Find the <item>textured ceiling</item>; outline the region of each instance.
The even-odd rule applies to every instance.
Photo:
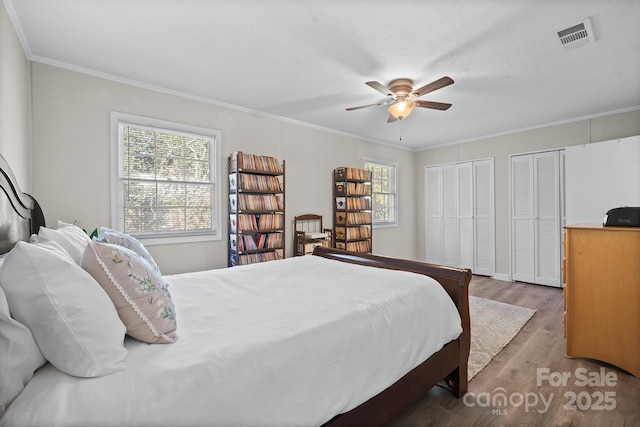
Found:
[[[419,149],[553,123],[640,107],[640,2],[636,0],[529,0],[437,1],[270,0],[3,0],[29,59],[134,83],[167,90],[384,143]],[[456,83],[420,98],[454,104],[448,111],[417,109],[404,120],[388,124],[385,106],[347,112],[344,108],[384,101],[384,96],[364,84],[373,79],[386,85],[395,78],[410,78],[420,87],[447,74]],[[557,32],[586,18],[591,20],[595,42],[567,50],[558,41]]]

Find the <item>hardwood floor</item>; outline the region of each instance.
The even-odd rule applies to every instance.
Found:
[[[458,400],[446,389],[434,387],[425,398],[392,423],[391,427],[421,426],[640,426],[640,380],[617,368],[600,362],[583,359],[570,359],[565,356],[565,341],[563,335],[563,301],[561,289],[515,282],[507,282],[474,275],[470,287],[470,295],[536,309],[537,311],[519,333],[469,384],[469,394]]]

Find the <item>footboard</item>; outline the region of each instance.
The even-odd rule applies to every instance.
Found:
[[[457,397],[463,396],[467,390],[467,367],[470,348],[470,325],[468,289],[471,278],[471,270],[447,267],[415,261],[368,254],[361,254],[333,248],[315,247],[313,255],[344,262],[379,268],[413,272],[431,277],[442,285],[456,306],[461,317],[463,331],[461,335],[393,385],[361,406],[332,420],[331,425],[351,425],[355,423],[361,425],[384,425],[401,412],[409,407],[422,397],[428,390],[439,382],[445,382]]]

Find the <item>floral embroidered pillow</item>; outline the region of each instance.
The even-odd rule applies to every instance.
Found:
[[[123,246],[96,241],[92,241],[87,247],[82,258],[81,265],[99,283],[109,296],[114,304],[121,319],[127,329],[127,334],[141,341],[149,343],[173,343],[176,339],[176,330],[177,326],[174,306],[166,283],[160,273],[136,252]]]
[[[151,255],[141,242],[134,237],[125,233],[105,227],[100,227],[97,239],[95,240],[99,241],[114,244],[125,247],[132,250],[137,253],[159,272],[161,272],[155,261]]]

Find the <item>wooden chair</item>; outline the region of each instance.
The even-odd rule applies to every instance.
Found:
[[[294,256],[299,256],[312,253],[314,248],[318,246],[332,247],[332,230],[327,228],[323,228],[323,219],[322,215],[312,214],[305,214],[294,217]]]

